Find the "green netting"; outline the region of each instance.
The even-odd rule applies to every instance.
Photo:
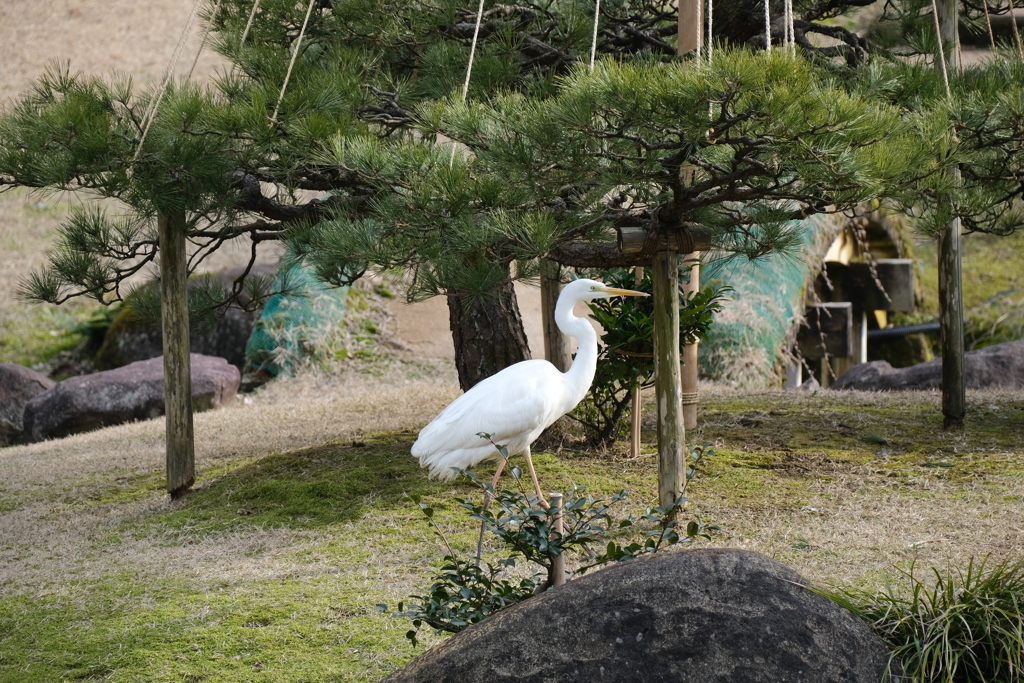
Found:
[[[331,342],[339,332],[345,312],[345,303],[348,292],[348,287],[332,287],[319,280],[312,269],[286,258],[273,284],[273,291],[280,292],[267,301],[246,346],[246,368],[251,371],[262,371],[275,375],[292,373],[300,363],[324,353],[329,349]]]
[[[733,288],[732,298],[715,318],[715,323],[699,347],[699,362],[701,375],[706,378],[734,383],[741,386],[764,386],[777,383],[781,364],[788,360],[787,344],[798,316],[802,315],[807,288],[817,274],[823,248],[832,242],[836,224],[827,217],[816,216],[795,224],[802,238],[800,253],[789,256],[771,255],[751,261],[741,258],[717,259],[703,266],[702,286],[717,282]]]

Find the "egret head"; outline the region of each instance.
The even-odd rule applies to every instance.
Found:
[[[648,296],[648,294],[639,291],[614,288],[597,281],[589,279],[578,279],[566,285],[563,290],[562,296],[569,297],[578,300],[606,299],[616,296]]]

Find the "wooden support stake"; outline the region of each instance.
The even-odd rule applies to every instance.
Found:
[[[703,42],[703,22],[701,14],[702,4],[701,0],[678,0],[678,42],[677,49],[680,56],[695,50],[699,51]]]
[[[684,346],[682,356],[683,366],[681,372],[683,417],[685,429],[690,430],[697,428],[698,378],[698,342]],[[684,255],[684,262],[692,264],[689,282],[683,286],[684,293],[689,297],[700,291],[700,252],[694,252]]]
[[[940,235],[938,241],[938,268],[942,363],[942,410],[945,428],[962,429],[966,410],[965,383],[965,359],[960,235],[961,229],[959,218],[954,218]],[[948,71],[959,71],[961,66],[958,26],[959,20],[959,0],[938,0],[937,5],[941,36],[941,43]],[[959,180],[959,171],[954,171],[955,176]]]
[[[567,337],[560,331],[555,323],[554,314],[557,301],[561,288],[560,277],[560,264],[547,258],[540,261],[541,277],[540,283],[541,293],[542,321],[545,359],[552,363],[560,372],[566,372],[571,365],[572,360]]]
[[[166,422],[166,461],[167,489],[172,499],[180,498],[188,492],[195,479],[194,445],[187,294],[186,220],[184,211],[169,212],[158,215],[158,233],[160,252],[161,305],[162,315],[164,382]]]
[[[682,411],[679,340],[678,254],[673,250],[658,251],[654,256],[652,273],[654,318],[655,384],[658,415],[657,423],[659,462],[659,504],[664,507],[670,507],[684,491],[686,482],[685,431]]]
[[[641,455],[642,406],[641,388],[637,387],[632,391],[631,420],[631,446],[630,450],[631,456],[635,458]],[[637,266],[634,271],[636,284],[638,285],[642,283],[644,276],[644,268]]]
[[[959,219],[954,219],[938,237],[938,268],[940,319],[940,340],[942,356],[942,410],[945,428],[962,428],[966,410],[965,379],[965,349],[962,292],[961,255],[959,246],[960,232]]]
[[[562,585],[566,582],[566,566],[564,553],[560,553],[551,555],[552,565],[552,585],[555,587]],[[551,507],[557,508],[558,512],[553,518],[554,531],[564,536],[565,531],[562,511],[563,495],[557,492],[550,492],[549,497]]]

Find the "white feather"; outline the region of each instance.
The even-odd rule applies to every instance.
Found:
[[[596,367],[597,336],[589,322],[572,314],[572,309],[578,301],[613,296],[602,283],[591,280],[576,280],[564,288],[557,302],[555,320],[562,332],[579,340],[579,349],[572,367],[563,374],[547,361],[531,360],[517,363],[482,381],[454,401],[420,432],[411,452],[429,472],[429,477],[449,481],[457,475],[456,470],[465,470],[483,461],[501,457],[494,445],[506,445],[510,456],[529,452],[530,445],[544,430],[581,401],[592,383]],[[490,434],[490,439],[480,437],[481,433]]]

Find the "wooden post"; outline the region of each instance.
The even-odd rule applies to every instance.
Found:
[[[686,460],[685,455],[685,430],[682,411],[679,342],[678,256],[675,250],[661,250],[654,255],[652,272],[654,320],[655,385],[658,415],[657,423],[659,462],[659,504],[664,507],[671,506],[685,489]]]
[[[631,420],[631,446],[630,450],[631,456],[635,458],[640,456],[641,452],[642,408],[642,399],[640,386],[632,391]],[[634,272],[636,285],[642,284],[644,276],[644,267],[636,267]]]
[[[542,259],[540,263],[541,277],[540,283],[541,293],[542,321],[545,359],[554,365],[560,372],[566,372],[572,363],[571,354],[567,337],[558,328],[554,320],[554,313],[561,287],[560,278],[560,265],[555,261],[548,259]]]
[[[702,4],[701,0],[678,0],[678,54],[683,55],[701,48],[703,43],[703,29]]]
[[[166,423],[166,458],[167,490],[173,500],[186,494],[195,480],[194,446],[187,295],[187,265],[185,211],[170,212],[158,215],[158,234],[160,250],[160,266],[164,380]]]
[[[938,237],[938,268],[942,363],[942,410],[945,428],[959,429],[963,427],[966,405],[965,386],[964,333],[960,236],[961,228],[959,218],[954,218]],[[958,29],[958,0],[938,0],[937,4],[942,48],[945,57],[947,70],[953,72],[960,70],[960,43]],[[959,171],[953,171],[958,179]]]
[[[566,569],[564,552],[551,556],[552,564],[552,585],[555,587],[562,585],[566,582]],[[558,509],[558,512],[553,519],[554,531],[561,535],[565,534],[563,513],[562,512],[563,494],[556,492],[549,493],[550,505]]]
[[[690,430],[697,428],[698,378],[698,341],[695,342],[684,346],[682,356],[683,365],[681,373],[683,417],[685,429]],[[692,252],[684,256],[684,262],[692,264],[689,281],[683,288],[685,294],[689,297],[700,291],[700,252]]]

